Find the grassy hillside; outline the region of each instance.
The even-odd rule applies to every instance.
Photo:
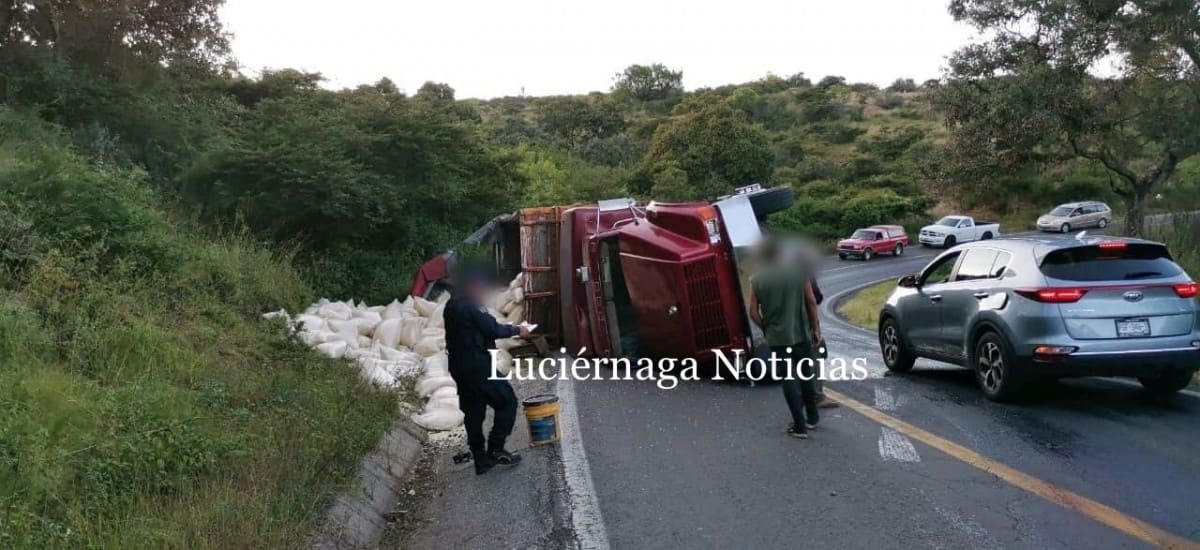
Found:
[[[353,369],[321,358],[284,338],[282,327],[261,322],[259,313],[283,306],[295,310],[314,296],[288,258],[239,233],[213,234],[169,214],[147,185],[145,172],[87,159],[74,151],[55,127],[0,107],[0,547],[245,547],[297,547],[337,485],[348,479],[360,455],[374,445],[395,411],[395,397],[363,387]]]

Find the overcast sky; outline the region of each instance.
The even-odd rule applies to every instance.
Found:
[[[233,53],[247,72],[288,67],[323,73],[333,88],[350,87],[388,77],[410,94],[428,80],[451,84],[459,98],[513,95],[549,95],[608,90],[616,73],[630,64],[661,62],[684,73],[684,85],[688,89],[754,80],[771,72],[784,77],[801,71],[814,80],[833,73],[853,81],[885,85],[902,76],[922,81],[939,75],[949,53],[975,36],[972,27],[954,22],[946,11],[946,0],[737,0],[724,2],[660,0],[528,0],[512,1],[482,0],[228,0],[222,12],[227,29],[233,33]]]

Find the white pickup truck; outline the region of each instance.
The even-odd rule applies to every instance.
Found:
[[[999,223],[991,222],[978,222],[971,216],[946,216],[935,223],[922,228],[919,235],[919,242],[924,246],[937,246],[947,248],[952,247],[959,243],[996,238],[1000,236]]]

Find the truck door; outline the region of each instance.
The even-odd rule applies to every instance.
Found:
[[[615,319],[615,315],[610,315],[604,282],[605,270],[604,250],[600,239],[594,237],[583,243],[584,248],[583,257],[586,261],[587,280],[585,286],[587,294],[588,308],[592,313],[589,324],[593,346],[593,355],[599,357],[614,357],[620,355],[620,350],[613,347],[614,339],[611,334],[609,318]]]

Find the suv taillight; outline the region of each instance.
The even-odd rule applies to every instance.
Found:
[[[1078,301],[1086,294],[1087,290],[1076,288],[1042,288],[1040,289],[1032,289],[1016,290],[1016,293],[1029,299],[1044,303],[1073,303]]]
[[[1200,292],[1200,284],[1193,282],[1176,284],[1173,287],[1177,295],[1182,298],[1195,298]]]

